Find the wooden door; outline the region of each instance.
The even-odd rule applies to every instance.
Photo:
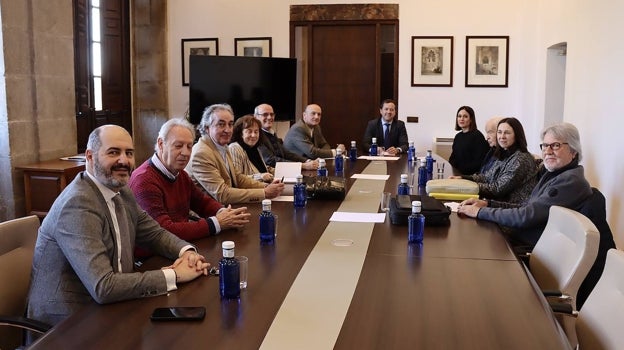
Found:
[[[333,148],[338,143],[349,144],[351,140],[355,140],[359,145],[365,130],[366,122],[378,115],[375,108],[378,104],[380,99],[378,73],[378,61],[376,33],[376,24],[363,24],[361,25],[342,25],[314,26],[311,34],[309,103],[317,103],[322,107],[323,113],[321,124],[324,135]]]

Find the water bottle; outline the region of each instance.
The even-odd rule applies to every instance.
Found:
[[[414,144],[414,141],[410,141],[409,144],[408,150],[407,152],[408,162],[414,161],[416,157],[416,152]]]
[[[400,179],[400,184],[398,185],[398,189],[397,194],[400,195],[409,195],[410,193],[410,188],[408,182],[408,174],[401,174]]]
[[[351,147],[349,151],[349,157],[350,161],[356,161],[358,156],[357,157],[357,152],[356,141],[351,141]]]
[[[328,176],[325,159],[321,158],[319,160],[319,164],[317,170],[317,176],[320,177],[326,177]]]
[[[239,264],[235,257],[235,253],[234,248],[236,244],[232,241],[224,241],[222,244],[223,257],[219,262],[219,280],[220,294],[222,298],[232,299],[240,297],[240,273]]]
[[[418,169],[418,186],[421,187],[425,187],[428,179],[428,177],[426,165],[426,160],[422,159],[420,165]]]
[[[275,217],[271,211],[271,199],[264,199],[262,202],[262,211],[259,216],[259,225],[260,239],[261,243],[273,243],[275,239]]]
[[[302,208],[306,206],[307,201],[307,197],[306,186],[303,182],[303,176],[300,174],[296,176],[296,183],[293,189],[294,201],[294,208]]]
[[[344,169],[344,160],[341,149],[336,149],[336,154],[335,158],[334,163],[335,172],[342,172]]]
[[[431,179],[433,172],[433,164],[434,160],[432,156],[432,152],[431,150],[427,150],[426,160],[426,164],[427,172],[430,176]]]
[[[412,201],[412,214],[408,218],[408,243],[421,243],[423,240],[425,217],[421,213],[421,201]]]
[[[378,150],[377,142],[377,138],[376,137],[372,137],[372,144],[371,144],[369,152],[371,156],[377,156]]]

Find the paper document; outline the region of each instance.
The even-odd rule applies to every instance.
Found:
[[[444,205],[449,208],[450,208],[452,212],[457,212],[458,208],[460,203],[458,202],[445,202]]]
[[[294,196],[290,195],[291,196],[286,195],[282,195],[277,197],[276,197],[271,200],[274,201],[282,201],[293,202],[294,200]]]
[[[394,161],[400,159],[400,157],[394,156],[361,156],[357,158],[359,159],[372,160]]]
[[[389,175],[387,174],[383,175],[379,174],[353,174],[351,177],[351,178],[356,179],[360,179],[379,180],[384,180],[384,181],[389,179]]]
[[[276,162],[275,172],[274,177],[276,179],[280,179],[284,178],[284,183],[295,183],[297,175],[301,174],[302,164],[301,162]]]
[[[382,223],[385,221],[386,213],[364,213],[342,212],[334,212],[329,221],[342,222],[357,222],[378,223]]]

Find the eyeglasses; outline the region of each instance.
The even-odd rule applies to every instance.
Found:
[[[553,151],[558,150],[562,147],[561,146],[569,143],[562,142],[564,143],[558,142],[547,144],[549,143],[543,143],[539,145],[541,150],[543,150],[543,151],[550,147]]]
[[[264,117],[270,117],[268,116],[274,117],[275,115],[275,113],[270,113],[267,112],[263,113],[257,113],[256,115]]]

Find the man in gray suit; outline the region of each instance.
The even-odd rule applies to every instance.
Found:
[[[316,104],[309,104],[303,113],[302,119],[293,124],[285,136],[284,143],[285,148],[296,154],[310,159],[335,157],[336,153],[336,149],[332,149],[324,137],[321,131],[320,124],[322,113],[321,107]],[[345,148],[343,144],[338,144],[336,148],[341,150],[343,155],[345,154]]]
[[[131,191],[126,185],[135,166],[133,142],[127,131],[119,126],[105,125],[94,130],[89,137],[86,153],[86,171],[79,174],[64,190],[56,200],[40,227],[33,259],[33,268],[28,310],[28,317],[51,324],[58,323],[82,306],[94,301],[103,304],[136,298],[161,295],[177,288],[176,284],[193,280],[202,274],[206,275],[208,266],[203,256],[196,253],[194,247],[164,229],[138,206]],[[156,253],[176,261],[171,265],[155,271],[134,272],[133,255],[135,241]]]

